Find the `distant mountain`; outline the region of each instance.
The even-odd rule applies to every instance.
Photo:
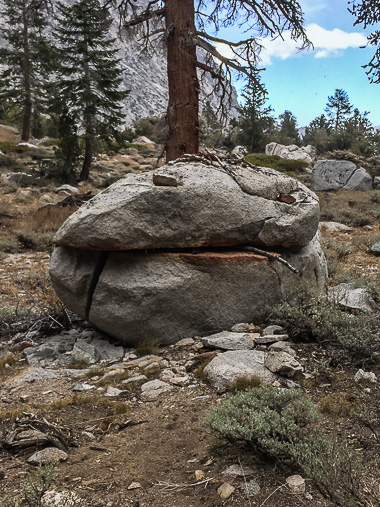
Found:
[[[145,117],[160,116],[166,112],[168,97],[168,86],[167,82],[165,49],[163,44],[155,44],[147,51],[143,51],[142,44],[135,38],[119,37],[119,21],[116,12],[110,30],[111,36],[117,38],[117,45],[120,51],[119,57],[122,58],[121,65],[124,75],[123,79],[125,88],[131,91],[125,100],[123,109],[126,119],[126,125],[130,124],[135,120]],[[212,108],[217,109],[220,95],[214,92],[216,83],[209,75],[202,77],[201,84],[200,104],[202,110],[207,100],[211,102]],[[233,105],[229,110],[229,117],[237,117],[237,95],[234,89]],[[145,6],[149,0],[138,0],[137,6]],[[59,0],[52,0],[53,6]],[[69,0],[65,3],[73,3],[74,0]],[[1,32],[0,34],[0,47],[1,45]],[[199,56],[202,60],[202,52]],[[2,3],[0,0],[0,8]]]

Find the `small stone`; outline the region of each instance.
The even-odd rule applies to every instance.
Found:
[[[144,367],[144,374],[148,376],[148,377],[153,375],[161,370],[160,365],[158,362],[153,362]]]
[[[36,465],[45,464],[53,462],[60,462],[68,460],[68,454],[65,452],[55,447],[49,447],[35,453],[29,458],[27,459],[27,463],[32,465]]]
[[[146,383],[141,386],[142,393],[141,396],[141,400],[146,401],[152,401],[158,398],[162,394],[169,391],[173,390],[174,386],[168,384],[160,380],[153,380]]]
[[[301,494],[305,493],[305,480],[299,475],[292,475],[294,476],[289,476],[286,480],[286,482],[292,494]]]
[[[75,385],[72,390],[75,392],[83,392],[95,389],[96,386],[85,383],[79,383]]]
[[[196,470],[194,474],[195,474],[195,477],[196,481],[199,481],[204,479],[205,475],[203,471],[201,470]]]
[[[371,251],[374,255],[379,256],[380,256],[380,242],[375,242],[371,247]]]
[[[201,340],[204,345],[211,348],[218,348],[226,350],[249,350],[253,348],[253,341],[251,337],[248,333],[236,333],[225,331],[219,333],[202,338]]]
[[[275,325],[271,325],[264,328],[264,329],[262,333],[264,335],[275,335],[284,334],[284,330],[281,326]]]
[[[122,381],[121,384],[128,386],[128,385],[139,386],[140,386],[149,379],[147,377],[146,375],[137,375],[132,377],[131,377]]]
[[[177,187],[178,185],[178,181],[174,176],[162,174],[155,173],[154,175],[153,173],[153,181],[154,185],[159,186],[164,186]]]
[[[135,481],[133,481],[128,487],[128,488],[126,489],[131,490],[142,488],[142,486],[139,482]]]
[[[188,384],[189,380],[189,377],[187,376],[183,376],[181,377],[173,377],[169,379],[169,382],[174,385],[181,387],[182,387]]]
[[[235,324],[231,329],[231,332],[240,333],[246,333],[250,332],[250,325],[247,323],[237,323],[239,324]]]
[[[184,338],[176,343],[175,346],[178,348],[183,348],[194,345],[195,341],[193,338]]]
[[[251,468],[247,467],[243,467],[239,464],[234,464],[232,465],[231,465],[223,471],[223,475],[224,475],[231,478],[244,477],[252,476],[254,472]]]
[[[357,373],[356,373],[354,377],[354,381],[358,383],[361,382],[377,383],[377,378],[375,374],[372,372],[366,372],[361,369],[359,369]]]
[[[296,351],[290,347],[290,343],[291,342],[281,341],[271,344],[268,348],[269,351],[283,351],[294,357],[296,356]]]
[[[256,481],[252,480],[244,483],[243,488],[243,489],[248,497],[254,496],[258,494],[259,494],[261,489],[259,484]]]
[[[80,191],[77,188],[72,186],[68,184],[65,184],[55,189],[55,192],[58,193],[62,191],[64,192],[68,192],[70,194],[76,194]]]
[[[217,491],[218,495],[223,499],[227,499],[228,498],[234,493],[235,489],[236,488],[229,483],[225,483],[219,487]]]
[[[287,341],[290,337],[286,334],[268,334],[259,337],[255,339],[255,343],[258,344],[264,344],[278,342],[283,341]]]
[[[284,376],[289,378],[296,379],[302,377],[303,372],[303,368],[301,364],[289,354],[285,352],[268,352],[265,357],[264,363],[265,367],[273,373],[277,373]]]
[[[106,390],[105,396],[110,397],[117,397],[121,394],[125,392],[124,391],[114,387],[110,386],[108,386],[107,391]]]

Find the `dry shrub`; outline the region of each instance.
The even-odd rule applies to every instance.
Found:
[[[351,396],[347,393],[341,392],[337,392],[328,395],[321,399],[319,403],[319,410],[323,413],[340,416],[346,416],[350,413],[354,406],[355,402],[355,398]]]
[[[228,391],[234,392],[243,391],[261,386],[262,382],[260,377],[257,375],[250,376],[246,375],[244,376],[240,376],[235,379],[228,387]]]
[[[135,352],[138,357],[142,357],[146,355],[156,355],[159,349],[159,342],[155,339],[148,339],[142,341],[136,346],[135,351]]]
[[[50,232],[56,232],[63,223],[76,209],[76,208],[69,206],[64,207],[56,206],[49,206],[32,211],[21,220],[18,226],[18,229],[24,231],[31,231],[43,233]]]

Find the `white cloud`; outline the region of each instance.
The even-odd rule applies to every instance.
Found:
[[[346,32],[337,28],[330,30],[325,29],[317,24],[313,23],[306,26],[306,31],[308,37],[314,45],[314,51],[309,50],[309,53],[313,54],[315,58],[325,58],[342,56],[344,51],[349,48],[356,48],[366,45],[367,39],[362,33],[354,32]],[[271,65],[274,58],[279,58],[283,60],[296,57],[300,55],[299,49],[300,43],[291,39],[290,31],[285,31],[281,39],[280,37],[273,40],[266,39],[262,41],[265,48],[261,53],[261,60],[260,65],[266,66]],[[220,53],[227,57],[233,56],[230,50],[225,44],[217,44],[217,48]]]

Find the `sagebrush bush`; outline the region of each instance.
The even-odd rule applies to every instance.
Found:
[[[294,341],[313,341],[327,343],[342,347],[359,356],[368,357],[380,349],[379,311],[368,314],[359,313],[355,315],[346,311],[333,301],[324,296],[314,297],[311,288],[304,287],[290,300],[274,307],[270,316],[271,322],[278,324],[285,328]]]
[[[311,400],[300,390],[279,389],[269,386],[264,386],[237,393],[226,401],[212,410],[207,423],[225,438],[232,441],[243,441],[266,455],[276,458],[287,458],[291,456],[290,451],[295,442],[299,441],[307,425],[319,421],[320,417]]]

